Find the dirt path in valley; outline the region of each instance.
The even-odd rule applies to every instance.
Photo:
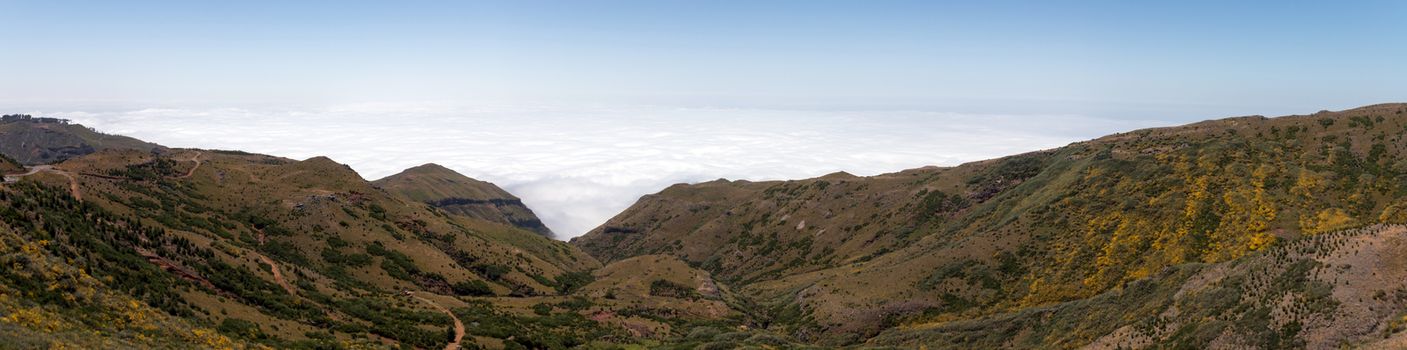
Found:
[[[445,350],[456,350],[460,349],[460,344],[465,332],[465,328],[460,319],[456,316],[447,308],[430,299],[415,295],[416,292],[411,292],[413,297],[429,304],[452,318],[454,322],[455,335],[452,341],[446,345]]]
[[[278,265],[271,259],[259,253],[254,253],[262,262],[269,265],[276,282],[279,286],[292,296],[297,296],[295,289],[286,281]]]

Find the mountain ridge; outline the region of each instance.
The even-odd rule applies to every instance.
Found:
[[[516,226],[550,238],[554,235],[529,208],[519,198],[491,183],[474,179],[434,163],[427,163],[371,182],[372,184],[418,202],[422,202],[451,213]]]
[[[397,291],[414,291],[430,300],[502,296],[520,299],[559,295],[578,276],[601,266],[592,258],[562,243],[507,225],[445,213],[379,189],[346,166],[323,156],[299,160],[231,151],[172,149],[159,153],[125,149],[106,149],[68,159],[0,187],[0,229],[14,229],[20,242],[38,242],[34,253],[63,258],[97,277],[96,288],[132,295],[132,305],[151,305],[150,317],[174,317],[233,346],[288,348],[363,347],[393,344],[422,347],[443,347],[450,316],[426,303],[406,303]],[[2,318],[31,305],[53,308],[52,300],[82,297],[69,289],[36,289],[32,294],[16,295],[17,306],[0,310],[0,338],[56,346],[96,347],[64,330],[111,329],[82,324],[55,329],[23,324],[18,334]],[[580,324],[517,334],[519,344],[581,342],[581,332],[614,332],[605,328]],[[148,333],[159,338],[133,343],[123,336],[112,338],[114,348],[161,348],[220,347],[186,335]],[[5,286],[22,286],[23,275],[6,275]],[[464,319],[462,301],[446,309]],[[73,315],[40,313],[43,321]],[[18,260],[19,267],[37,260]]]
[[[948,167],[925,167],[861,178],[841,172],[810,179],[760,182],[723,180],[672,185],[642,200],[584,236],[565,243],[508,223],[456,213],[427,203],[426,198],[465,198],[442,205],[515,205],[503,192],[431,163],[373,182],[326,156],[299,160],[234,151],[112,148],[77,155],[0,185],[0,261],[12,267],[0,272],[0,342],[35,347],[185,348],[551,348],[1149,348],[1325,348],[1362,345],[1389,348],[1407,343],[1407,228],[1407,104],[1384,104],[1349,110],[1278,118],[1240,117],[1113,134],[1060,147]]]
[[[159,152],[165,150],[163,146],[124,136],[104,134],[79,124],[72,124],[67,119],[36,117],[24,114],[11,114],[0,117],[0,152],[25,165],[46,164],[60,162],[69,158],[85,155],[102,149],[131,149],[152,152]]]
[[[1119,133],[1056,148],[942,168],[920,168],[852,180],[814,179],[764,182],[748,186],[707,183],[673,187],[648,197],[572,243],[606,262],[643,254],[671,254],[714,274],[744,295],[771,305],[773,317],[799,312],[811,320],[783,327],[786,334],[824,344],[845,344],[869,338],[893,327],[956,318],[967,318],[1084,299],[1180,264],[1225,262],[1314,235],[1397,219],[1407,188],[1395,184],[1407,174],[1407,163],[1400,162],[1407,123],[1405,104],[1381,104],[1347,110],[1275,118],[1239,117]]]

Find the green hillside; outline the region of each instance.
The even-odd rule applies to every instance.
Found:
[[[345,166],[322,157],[301,161],[234,152],[175,150],[160,156],[137,151],[101,151],[58,164],[54,168],[74,179],[43,172],[0,190],[6,204],[3,226],[15,230],[22,242],[47,242],[39,250],[66,259],[104,284],[100,288],[132,296],[138,302],[201,327],[215,329],[232,338],[282,348],[403,344],[429,348],[444,347],[450,318],[432,305],[404,295],[403,290],[453,297],[556,295],[561,287],[560,276],[591,270],[599,263],[567,245],[510,226],[455,216],[377,190]],[[62,296],[23,296],[24,302],[61,308]],[[12,285],[18,291],[32,288]]]
[[[1279,118],[1244,117],[1118,134],[1061,148],[945,168],[924,168],[860,179],[842,174],[809,180],[759,183],[722,181],[673,187],[646,199],[572,243],[606,261],[644,254],[672,254],[719,276],[739,292],[772,308],[773,329],[803,340],[835,345],[864,341],[888,329],[970,320],[1093,298],[1141,280],[1160,279],[1169,268],[1231,261],[1325,233],[1377,223],[1400,223],[1407,193],[1403,135],[1407,133],[1407,106],[1394,104]]]
[[[878,344],[955,348],[990,348],[1010,344],[1030,348],[1046,347],[1139,348],[1163,345],[1172,348],[1338,348],[1347,344],[1397,348],[1407,343],[1407,293],[1407,242],[1407,225],[1376,226],[1325,233],[1270,248],[1260,254],[1218,264],[1191,263],[1179,265],[1090,298],[971,319],[948,321],[888,330],[871,341]]]
[[[564,349],[568,348],[761,349],[824,348],[1314,348],[1407,347],[1407,141],[1407,105],[1395,104],[1280,118],[1244,117],[1123,133],[1053,149],[943,168],[931,167],[867,177],[838,173],[807,180],[755,182],[723,180],[670,187],[643,199],[600,227],[570,243],[552,240],[514,220],[532,215],[510,193],[431,164],[372,182],[326,156],[297,160],[231,150],[104,148],[41,167],[0,186],[0,258],[9,268],[0,273],[0,348],[276,348],[280,349],[441,348]],[[41,143],[14,152],[35,154]]]

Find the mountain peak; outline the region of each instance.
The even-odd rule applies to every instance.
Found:
[[[308,164],[328,164],[343,165],[339,163],[326,156],[315,156],[306,159],[302,161]]]
[[[404,170],[399,173],[374,181],[374,185],[413,201],[430,204],[448,212],[484,220],[513,225],[551,238],[552,233],[519,198],[491,183],[471,178],[446,167],[433,163],[427,163]]]
[[[436,163],[426,163],[421,165],[405,169],[402,173],[452,173],[457,175],[461,175],[458,172],[443,166]]]
[[[360,175],[348,165],[338,162],[326,156],[315,156],[296,163],[296,166],[310,170],[315,170],[320,172],[333,173],[341,175],[349,175],[354,176],[360,179]]]
[[[824,175],[819,178],[824,179],[837,179],[835,180],[844,179],[854,179],[859,177],[850,173],[843,171],[838,171],[828,174]]]

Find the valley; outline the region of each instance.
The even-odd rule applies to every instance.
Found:
[[[1407,104],[1382,104],[1341,111],[1269,118],[1252,116],[1125,132],[1055,148],[948,167],[926,167],[867,177],[842,173],[790,181],[723,180],[674,185],[652,194],[581,237],[561,242],[519,198],[497,186],[431,163],[371,182],[338,161],[320,156],[301,160],[229,150],[169,148],[51,119],[7,116],[0,127],[5,182],[0,189],[0,292],[0,342],[18,348],[455,349],[1008,348],[1396,348],[1407,341]]]

